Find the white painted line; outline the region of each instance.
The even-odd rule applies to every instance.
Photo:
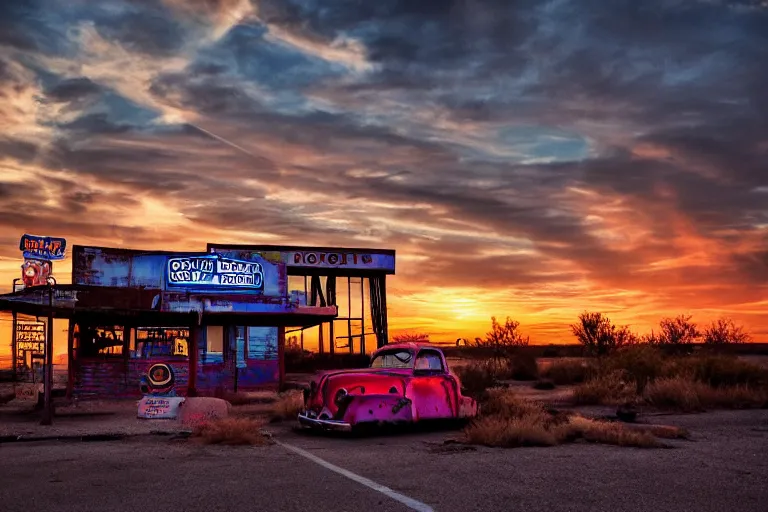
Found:
[[[348,478],[360,484],[383,494],[394,500],[395,500],[418,512],[434,512],[430,506],[399,493],[385,486],[379,484],[373,481],[330,463],[304,450],[295,446],[283,443],[273,439],[275,443],[330,470]]]

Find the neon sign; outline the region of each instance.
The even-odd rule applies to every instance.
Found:
[[[65,258],[66,242],[65,238],[46,237],[24,234],[21,238],[19,246],[20,250],[23,251],[23,257],[27,259],[49,261],[63,260]]]
[[[167,264],[167,281],[170,286],[197,286],[201,287],[263,289],[264,280],[262,265],[256,262],[244,261],[225,258],[214,255],[170,258]]]

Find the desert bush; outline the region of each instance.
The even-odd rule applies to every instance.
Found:
[[[600,362],[597,371],[603,373],[622,372],[630,380],[635,383],[638,394],[642,393],[645,386],[650,382],[665,375],[665,359],[662,353],[651,345],[636,345],[621,348]]]
[[[663,318],[660,322],[660,333],[656,335],[655,340],[658,344],[675,346],[690,345],[699,339],[701,335],[695,323],[691,321],[691,315],[680,315],[674,318]]]
[[[755,387],[768,386],[768,369],[739,359],[735,356],[721,355],[705,355],[701,356],[690,356],[670,359],[666,364],[665,371],[667,377],[683,377],[693,380],[699,381],[714,387],[724,387],[742,385]]]
[[[270,421],[275,422],[285,420],[295,420],[298,414],[302,411],[304,406],[303,399],[303,395],[301,391],[291,391],[283,393],[279,396],[277,401],[273,404],[270,416]]]
[[[570,327],[574,335],[583,346],[593,355],[602,356],[607,354],[619,347],[630,344],[637,344],[638,338],[635,334],[631,332],[628,326],[617,327],[611,323],[610,319],[599,312],[585,312],[579,315],[579,323],[570,325]]]
[[[496,385],[496,378],[495,367],[487,361],[480,363],[474,363],[464,366],[456,367],[453,371],[459,379],[462,387],[468,395],[475,396]]]
[[[564,360],[560,361],[555,361],[548,367],[542,370],[541,376],[552,381],[555,385],[568,385],[581,383],[585,381],[590,373],[590,369],[585,361],[578,360]]]
[[[710,388],[709,392],[704,395],[704,406],[714,408],[741,409],[760,408],[764,408],[768,407],[768,389],[740,385],[731,387],[717,388]]]
[[[263,445],[267,443],[267,439],[264,435],[261,430],[263,423],[257,420],[246,418],[226,418],[203,423],[195,427],[192,433],[192,437],[197,439],[206,444],[241,445]]]
[[[575,403],[583,405],[615,405],[632,401],[636,395],[636,387],[633,381],[627,378],[626,373],[619,371],[601,374],[591,378],[582,384],[576,386],[573,390],[572,398]]]
[[[643,398],[647,404],[663,409],[669,409],[686,412],[693,412],[702,411],[708,408],[726,408],[739,409],[757,407],[765,407],[768,402],[768,392],[763,388],[757,388],[743,385],[717,388],[710,386],[703,382],[691,380],[683,377],[662,378],[649,385],[645,390]]]
[[[482,410],[482,416],[471,423],[464,431],[465,441],[469,443],[495,447],[550,446],[581,439],[593,442],[623,446],[652,447],[662,446],[652,430],[628,428],[619,423],[611,423],[588,419],[577,415],[553,414],[544,409],[541,405],[523,400],[508,390],[493,389],[488,391]],[[664,436],[672,437],[668,431],[663,431]]]
[[[526,446],[553,446],[562,442],[565,432],[558,428],[547,427],[543,420],[537,416],[528,416],[508,418],[501,416],[486,416],[475,421],[464,431],[467,443],[495,447],[503,447],[508,448]]]
[[[652,406],[663,409],[672,409],[687,412],[703,411],[704,407],[701,398],[711,390],[706,384],[679,377],[665,378],[659,379],[649,385],[645,388],[643,397],[645,402]]]
[[[523,353],[519,353],[512,356],[507,359],[502,372],[502,376],[515,380],[525,381],[529,381],[538,379],[539,373],[537,360],[535,356]]]
[[[547,415],[542,406],[534,402],[522,399],[513,392],[507,389],[501,388],[490,388],[482,399],[481,409],[483,416],[489,416],[498,415],[510,418],[535,415]]]
[[[743,326],[738,326],[730,319],[724,318],[720,318],[704,330],[703,337],[704,343],[712,345],[718,345],[749,342],[751,338],[744,330]]]

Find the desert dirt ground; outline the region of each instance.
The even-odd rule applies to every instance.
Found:
[[[576,444],[547,448],[496,449],[445,443],[457,435],[454,431],[411,432],[361,438],[328,437],[295,431],[291,422],[267,426],[277,443],[261,447],[203,446],[189,440],[174,440],[158,436],[141,436],[113,442],[78,442],[12,443],[0,445],[0,500],[4,512],[35,510],[58,511],[131,511],[148,507],[159,510],[209,511],[242,509],[264,511],[322,510],[445,511],[650,511],[716,511],[765,512],[768,494],[768,410],[710,412],[705,414],[654,416],[650,421],[686,427],[693,433],[690,440],[670,441],[671,449],[637,449],[585,444]]]

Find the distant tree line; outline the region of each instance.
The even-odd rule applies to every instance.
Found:
[[[624,346],[645,343],[650,345],[683,348],[688,347],[694,343],[704,343],[710,345],[723,345],[749,342],[751,339],[742,326],[738,326],[730,318],[721,318],[713,322],[703,330],[699,330],[691,315],[679,315],[675,317],[665,317],[659,321],[659,332],[653,331],[642,336],[631,331],[629,326],[615,326],[606,315],[599,312],[584,312],[579,314],[579,322],[571,325],[571,330],[580,343],[595,355],[605,355],[616,349]]]
[[[701,331],[690,315],[679,315],[675,317],[665,317],[660,320],[658,331],[653,330],[649,333],[641,335],[632,331],[629,325],[617,326],[603,313],[585,311],[579,315],[578,322],[570,325],[570,329],[579,342],[593,355],[606,355],[618,348],[644,343],[655,346],[685,349],[695,343],[714,345],[736,344],[750,342],[751,338],[742,326],[736,324],[732,319],[724,317],[712,322]],[[494,360],[507,359],[516,349],[530,344],[530,337],[521,334],[520,323],[508,317],[502,324],[494,315],[491,319],[491,330],[483,337],[476,337],[473,342],[463,338],[457,339],[456,346],[484,347],[492,350]],[[429,342],[429,334],[421,332],[407,332],[393,337],[393,342]]]

